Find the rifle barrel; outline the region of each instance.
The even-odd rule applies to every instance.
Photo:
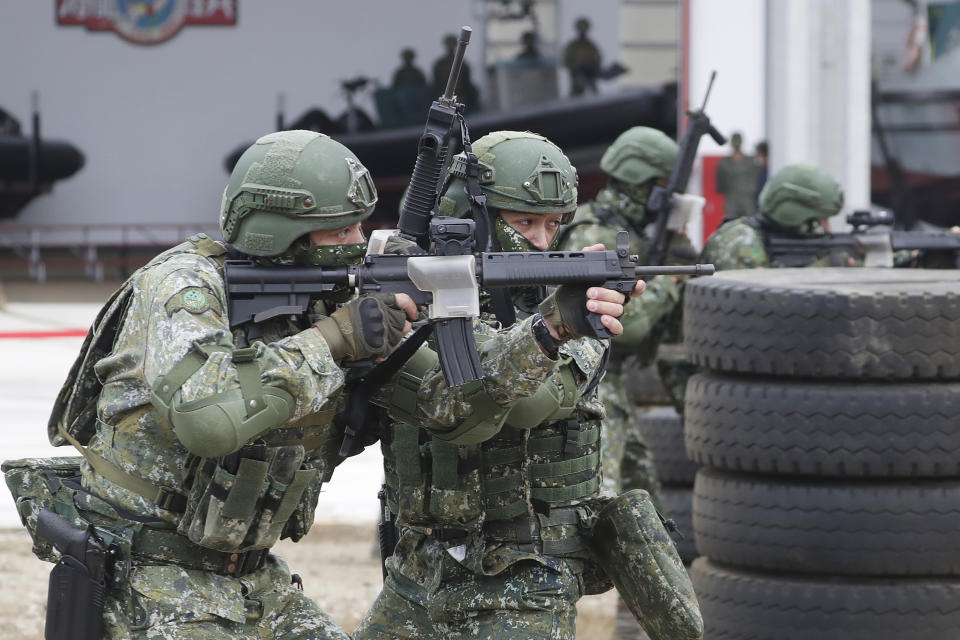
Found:
[[[713,264],[696,264],[694,265],[682,265],[674,266],[670,265],[660,266],[639,266],[634,269],[638,278],[650,277],[660,275],[672,275],[705,276],[712,275],[716,272]]]
[[[472,29],[468,26],[462,26],[460,35],[454,57],[443,98],[448,101],[453,99],[459,77],[466,48],[470,40]]]

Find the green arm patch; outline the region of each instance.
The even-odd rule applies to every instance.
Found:
[[[185,288],[170,297],[165,304],[165,309],[169,317],[179,310],[184,310],[194,314],[200,314],[212,309],[217,315],[222,316],[222,308],[216,295],[212,290],[206,287],[198,287],[194,286]]]

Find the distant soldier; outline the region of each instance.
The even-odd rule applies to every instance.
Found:
[[[601,444],[604,488],[615,494],[631,489],[645,489],[655,498],[659,487],[650,450],[632,425],[632,403],[628,398],[624,378],[632,373],[632,369],[624,369],[626,356],[637,355],[639,360],[630,366],[639,368],[650,364],[654,358],[659,340],[666,327],[664,321],[680,299],[680,285],[670,276],[659,276],[648,281],[645,295],[626,307],[623,317],[624,333],[613,340],[613,349],[606,375],[599,389],[600,398],[607,411]],[[598,194],[593,202],[583,205],[578,209],[574,222],[562,231],[560,249],[574,250],[600,242],[609,248],[615,247],[617,230],[626,229],[630,234],[630,252],[639,255],[640,263],[644,265],[649,248],[646,226],[652,221],[647,215],[646,202],[655,184],[666,185],[678,153],[678,144],[662,132],[648,127],[633,127],[619,136],[601,157],[601,169],[610,176],[609,182]],[[687,263],[695,252],[685,237],[679,235],[671,247],[672,254],[683,252]],[[636,472],[629,478],[621,478],[621,466],[628,466]]]
[[[538,64],[543,61],[543,57],[539,49],[538,42],[538,38],[536,32],[532,31],[525,31],[521,37],[522,50],[515,56],[515,61],[531,64]]]
[[[592,93],[597,93],[596,82],[601,70],[601,55],[597,46],[587,36],[590,26],[590,22],[586,17],[581,17],[574,23],[578,36],[567,45],[564,54],[564,64],[570,73],[571,83],[571,96],[579,96],[588,91]]]
[[[410,48],[405,48],[400,53],[402,64],[394,73],[392,87],[425,87],[427,83],[425,74],[418,67],[414,65],[414,61],[416,54],[414,50]]]
[[[823,234],[829,231],[828,218],[838,213],[843,205],[843,190],[837,181],[823,169],[809,164],[795,164],[782,168],[767,183],[759,195],[759,211],[757,215],[738,218],[724,223],[708,240],[701,255],[701,261],[713,263],[718,270],[756,268],[779,266],[770,257],[765,248],[767,237],[771,234],[799,237]],[[810,266],[853,266],[852,257],[848,260],[840,259],[843,264],[836,264],[838,258],[835,253],[831,259],[826,256],[819,262]]]
[[[433,68],[433,92],[437,97],[444,92],[453,62],[458,40],[455,35],[449,34],[442,41],[447,52],[435,61]],[[470,66],[467,61],[463,60],[458,82],[455,92],[460,102],[464,102],[468,110],[478,110],[478,91],[472,82]]]
[[[769,149],[767,140],[759,141],[755,146],[755,152],[754,156],[757,167],[757,175],[756,198],[759,201],[759,194],[766,183],[768,179],[769,159]]]
[[[741,151],[742,141],[742,135],[738,132],[731,135],[730,142],[733,151],[731,155],[721,160],[716,169],[716,181],[717,191],[724,195],[724,221],[739,217],[752,214],[755,209],[757,177],[760,169],[752,157],[748,156]]]

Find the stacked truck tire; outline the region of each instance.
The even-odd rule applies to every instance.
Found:
[[[684,421],[686,452],[699,466],[693,493],[693,526],[699,557],[690,567],[706,627],[705,640],[955,640],[960,637],[960,270],[810,269],[730,271],[688,282],[685,295],[684,332],[687,353],[702,370],[687,385]]]

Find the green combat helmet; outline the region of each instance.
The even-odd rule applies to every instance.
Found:
[[[479,161],[479,183],[492,215],[501,210],[537,214],[562,214],[561,224],[571,223],[577,204],[577,171],[560,149],[546,138],[530,132],[498,131],[486,135],[473,142],[472,149]],[[444,194],[440,201],[440,213],[463,218],[471,213],[466,191],[466,156],[462,153],[456,156],[451,165]],[[537,249],[517,231],[504,222],[499,215],[493,215],[493,223],[502,249],[506,251],[536,251]]]
[[[839,212],[843,205],[843,190],[835,179],[822,169],[814,165],[806,164],[793,164],[785,167],[779,171],[768,181],[759,194],[759,209],[762,215],[782,227],[795,228],[800,227],[819,218],[829,217]]]
[[[377,193],[369,172],[349,149],[325,135],[311,131],[293,130],[264,135],[242,154],[235,167],[223,195],[220,218],[220,226],[224,239],[246,255],[268,258],[269,263],[328,265],[344,264],[358,260],[364,254],[365,244],[346,244],[327,247],[315,247],[307,236],[311,231],[342,228],[363,220],[371,214],[377,201]]]
[[[678,144],[662,131],[650,127],[636,126],[622,133],[608,148],[602,156],[600,165],[602,170],[616,180],[631,185],[642,185],[654,179],[666,179],[670,176],[678,154]]]

